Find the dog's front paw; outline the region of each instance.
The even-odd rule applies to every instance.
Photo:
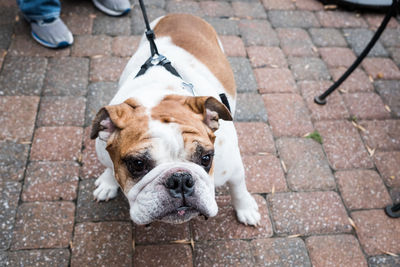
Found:
[[[108,200],[116,197],[118,192],[118,186],[105,182],[99,177],[96,181],[95,184],[97,188],[95,189],[93,193],[95,200],[100,201],[108,201]]]
[[[236,211],[237,217],[240,222],[246,225],[251,225],[256,226],[260,224],[261,216],[259,212],[258,211],[258,206],[256,202],[253,197],[249,194],[246,198],[241,200],[239,205],[237,205],[235,209]]]

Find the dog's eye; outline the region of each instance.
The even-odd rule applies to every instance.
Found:
[[[213,158],[213,155],[212,154],[208,154],[201,157],[201,165],[205,167],[207,169],[209,169]]]
[[[125,160],[125,163],[128,170],[131,174],[135,176],[141,174],[146,171],[147,171],[147,165],[146,161],[139,159],[128,159],[130,160]]]

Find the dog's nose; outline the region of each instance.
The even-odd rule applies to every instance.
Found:
[[[191,174],[186,172],[176,172],[170,176],[166,182],[166,186],[169,190],[171,196],[175,198],[180,198],[187,197],[192,195],[194,191],[194,184],[195,184]]]

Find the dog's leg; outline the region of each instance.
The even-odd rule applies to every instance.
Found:
[[[103,173],[95,182],[96,187],[98,187],[94,190],[93,194],[96,200],[101,201],[108,201],[108,200],[116,197],[117,195],[119,185],[118,184],[114,177],[113,170],[109,168],[107,168]]]
[[[216,153],[215,184],[218,186],[226,182],[228,183],[231,196],[232,204],[236,212],[239,221],[247,225],[258,225],[260,221],[261,217],[258,211],[258,205],[247,189],[245,182],[245,173],[238,145],[236,131],[232,122],[222,122],[224,127],[217,137],[216,144]]]

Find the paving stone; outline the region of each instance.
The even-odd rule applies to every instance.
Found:
[[[74,203],[60,201],[58,202],[45,202],[23,203],[18,209],[14,231],[13,241],[11,246],[12,250],[46,248],[61,248],[68,247],[72,237],[75,209]]]
[[[392,60],[388,58],[367,58],[363,61],[362,65],[366,72],[375,79],[375,78],[379,78],[387,80],[396,79],[400,79],[400,70]]]
[[[102,55],[110,55],[111,51],[111,47],[112,37],[101,35],[91,36],[93,35],[83,35],[79,36],[75,36],[74,45],[72,46],[71,55],[78,57],[88,57]]]
[[[374,34],[373,32],[367,29],[345,29],[344,31],[344,35],[347,41],[357,56],[359,56],[372,38]],[[388,54],[387,52],[382,45],[378,40],[371,50],[368,54],[368,55],[373,57],[382,56],[387,56]]]
[[[67,26],[71,32],[75,35],[88,35],[92,34],[94,15],[89,15],[87,16],[83,15],[81,11],[77,13],[65,13],[64,10],[64,6],[62,11],[61,18]]]
[[[287,179],[288,185],[291,190],[298,191],[327,190],[334,190],[336,187],[335,181],[323,151],[321,145],[311,139],[299,138],[282,138],[277,140],[276,144],[278,149],[281,160],[283,161],[287,169]]]
[[[276,28],[280,27],[283,28],[295,27],[304,28],[318,27],[321,26],[313,12],[308,11],[294,10],[273,10],[268,12],[268,18],[272,25]]]
[[[124,58],[114,57],[100,57],[91,60],[90,69],[90,81],[94,82],[107,81],[118,81],[129,59]]]
[[[316,16],[320,23],[323,28],[365,28],[368,26],[364,19],[360,16],[357,16],[356,12],[341,11],[337,10],[331,11],[327,11],[325,10],[323,11],[316,12]]]
[[[101,34],[113,36],[126,35],[130,35],[131,32],[130,25],[129,17],[125,16],[121,17],[101,16],[99,16],[94,19],[93,26],[93,32],[92,30],[93,35],[101,35]]]
[[[319,51],[323,60],[324,60],[328,67],[348,67],[353,64],[353,63],[356,59],[356,58],[352,50],[348,48],[334,47],[327,47],[323,48],[320,48]]]
[[[338,87],[344,91],[342,92],[351,92],[349,93],[358,92],[372,92],[374,89],[373,85],[371,81],[364,71],[359,68],[358,68]],[[342,68],[338,68],[330,69],[330,72],[334,81],[336,81],[340,79],[340,78],[347,69],[348,68],[340,67]]]
[[[269,47],[255,46],[247,47],[247,51],[252,67],[258,68],[257,67],[283,68],[287,68],[288,66],[285,56],[282,51],[279,47]]]
[[[323,10],[324,8],[323,4],[317,1],[311,0],[296,0],[295,4],[297,8],[298,9],[303,10],[314,11]]]
[[[196,249],[195,247],[194,262],[195,266],[254,266],[253,259],[251,256],[251,248],[249,243],[245,241],[239,240],[232,240],[230,241],[218,241],[202,243],[197,244]]]
[[[170,0],[172,1],[168,1],[166,5],[166,9],[168,13],[186,13],[198,16],[202,16],[205,15],[204,12],[201,8],[199,3],[192,1],[188,1]]]
[[[14,56],[43,57],[66,57],[70,55],[70,48],[68,47],[60,49],[50,49],[43,46],[38,43],[31,37],[30,32],[30,28],[26,22],[24,22],[24,33],[26,30],[26,34],[21,34],[23,35],[18,34],[13,37],[9,49],[10,55]]]
[[[381,24],[385,16],[384,14],[368,13],[362,15],[372,30],[373,28],[374,32]],[[389,22],[386,27],[386,29],[396,28],[399,26],[400,26],[398,22],[397,22],[395,18],[391,18]]]
[[[15,21],[15,17],[17,14],[17,9],[13,7],[2,7],[0,11],[0,25],[10,24],[14,22]]]
[[[251,92],[256,92],[257,90],[257,83],[255,78],[249,61],[247,58],[239,57],[232,57],[228,59],[234,74],[238,93]]]
[[[143,16],[141,11],[139,5],[135,5],[133,9],[130,13],[131,21],[131,33],[135,35],[140,35],[144,34],[145,26],[143,19]],[[153,6],[149,6],[145,8],[147,9],[146,10],[149,21],[152,21],[159,17],[166,15],[166,11],[165,10],[158,7]]]
[[[297,91],[296,84],[292,75],[289,69],[283,68],[275,69],[263,68],[261,69],[257,69],[254,71],[255,75],[258,85],[258,90],[261,94],[270,93],[296,93]]]
[[[80,172],[80,176],[82,179],[93,178],[97,178],[104,172],[105,168],[99,161],[97,157],[97,154],[95,148],[95,140],[90,140],[90,135],[91,127],[86,127],[84,130],[83,142],[82,157],[82,163],[81,161],[82,166]]]
[[[372,121],[362,121],[358,123],[366,130],[364,131],[360,131],[361,136],[364,141],[370,148],[380,150],[400,150],[400,121],[396,120],[376,120]]]
[[[125,57],[130,57],[133,55],[137,48],[139,44],[141,37],[142,36],[118,36],[113,39],[112,46],[112,53],[114,56]]]
[[[378,170],[387,186],[396,188],[400,188],[400,168],[399,164],[400,156],[400,151],[393,151],[391,152],[377,152],[374,157],[374,161]]]
[[[316,46],[323,47],[342,47],[347,46],[347,43],[342,34],[339,30],[332,28],[312,28],[308,30],[310,34],[313,42]]]
[[[352,229],[345,209],[338,194],[334,192],[299,192],[297,193],[276,193],[272,195],[268,195],[267,199],[271,208],[271,212],[277,234],[299,234],[304,235],[317,234],[338,233],[351,232]]]
[[[0,262],[1,266],[6,266],[7,263],[8,265],[8,253],[3,251],[1,252],[0,253]]]
[[[7,51],[4,49],[0,49],[0,69],[1,69],[4,61],[5,55],[6,57]]]
[[[276,152],[274,142],[271,131],[268,125],[264,123],[260,122],[236,122],[235,127],[237,132],[239,143],[239,148],[242,154],[246,154],[267,153],[275,154]]]
[[[235,14],[232,7],[229,3],[225,2],[204,1],[201,1],[199,4],[204,16],[213,17],[231,17]]]
[[[246,46],[253,46],[257,45],[266,46],[279,46],[279,40],[275,31],[273,30],[268,22],[264,20],[241,20],[239,23],[239,27],[240,33],[243,39]]]
[[[309,56],[318,56],[318,50],[313,44],[308,34],[304,29],[298,28],[278,28],[277,31],[281,46],[284,53],[288,56],[304,57]]]
[[[41,92],[46,70],[47,61],[45,58],[33,57],[20,57],[10,56],[5,58],[3,65],[3,69],[0,75],[0,95],[39,95]]]
[[[229,57],[246,57],[246,50],[243,42],[239,37],[235,36],[220,36],[220,40],[224,49],[225,54]]]
[[[244,18],[261,19],[265,19],[268,17],[267,16],[263,7],[260,3],[250,3],[242,2],[238,1],[240,2],[233,2],[232,5],[234,11],[234,15],[237,17]]]
[[[387,252],[398,254],[400,253],[400,244],[398,241],[400,238],[400,221],[393,218],[388,217],[382,209],[378,210],[371,210],[352,212],[351,215],[355,223],[357,235],[362,247],[366,254],[375,256]]]
[[[323,138],[323,146],[329,162],[332,168],[336,170],[340,169],[363,168],[373,168],[373,164],[369,155],[365,148],[355,127],[349,121],[328,121],[326,122],[318,122],[315,124],[316,128]]]
[[[356,93],[352,94],[344,94],[343,98],[349,110],[351,116],[360,119],[385,119],[390,118],[390,112],[386,110],[386,109],[382,100],[377,94],[373,93]]]
[[[9,46],[11,42],[12,32],[13,34],[13,29],[12,24],[8,24],[10,25],[0,25],[0,48],[4,49],[8,49]]]
[[[226,196],[220,196],[216,197],[219,210],[216,217],[210,218],[206,221],[202,218],[198,217],[191,221],[194,240],[199,241],[210,240],[233,239],[263,238],[272,236],[273,232],[265,199],[258,195],[253,195],[258,205],[261,216],[260,226],[254,227],[250,227],[238,222],[235,212],[232,207],[230,197]]]
[[[391,114],[397,117],[400,117],[400,81],[394,81],[380,80],[375,83],[375,85],[377,90],[379,94],[382,98],[385,105],[389,106],[391,111]]]
[[[325,64],[321,59],[312,57],[289,57],[289,65],[291,69],[296,80],[330,80],[330,75],[327,68]]]
[[[240,33],[238,23],[239,22],[235,20],[216,18],[205,18],[206,21],[210,24],[211,24],[218,34],[219,35],[239,35]]]
[[[116,83],[108,82],[97,82],[95,83],[91,83],[88,88],[87,103],[85,118],[85,124],[86,126],[91,124],[92,120],[101,108],[109,103],[117,91],[118,88]]]
[[[313,131],[313,127],[307,110],[304,104],[303,100],[301,96],[296,94],[267,94],[262,96],[269,116],[269,121],[274,136],[278,137],[283,136],[302,136]]]
[[[400,64],[400,48],[398,47],[388,47],[387,50],[395,63],[399,66]]]
[[[380,255],[382,256],[377,256],[371,257],[368,259],[368,263],[370,267],[395,267],[400,265],[400,258],[387,255]]]
[[[334,92],[330,95],[328,99],[327,104],[323,105],[319,105],[314,102],[315,96],[318,96],[328,89],[333,83],[326,81],[317,82],[319,81],[301,81],[298,85],[308,108],[311,114],[311,118],[315,121],[324,120],[335,120],[349,118],[349,114],[341,96],[338,91]]]
[[[189,223],[179,224],[172,224],[160,222],[154,222],[147,226],[135,225],[135,243],[138,244],[154,243],[167,242],[172,243],[178,240],[190,240],[190,232]]]
[[[189,245],[152,245],[148,246],[139,246],[135,248],[135,255],[133,261],[133,266],[147,266],[151,267],[166,266],[193,266],[192,251]]]
[[[313,236],[306,239],[306,244],[310,254],[311,261],[314,266],[348,266],[359,267],[363,266],[368,267],[367,262],[360,248],[359,244],[357,240],[354,236],[350,235],[336,235],[334,236]]]
[[[112,266],[132,266],[132,235],[131,224],[128,222],[103,222],[95,223],[89,222],[87,223],[80,223],[75,226],[73,243],[72,248],[71,266],[89,266],[93,265]]]
[[[380,177],[376,171],[368,170],[353,170],[351,171],[344,171],[336,172],[335,175],[342,197],[347,208],[351,210],[362,209],[384,208],[385,206],[390,205],[392,201]]]
[[[397,29],[387,29],[383,32],[381,37],[380,39],[385,46],[390,46],[399,47],[400,45],[400,39],[399,32],[400,34],[400,29],[396,28]]]
[[[60,97],[46,96],[41,99],[40,107],[37,120],[37,126],[83,126],[84,122],[84,118],[86,103],[86,99],[83,97]]]
[[[50,266],[67,267],[69,263],[70,253],[68,249],[44,249],[40,250],[31,250],[8,252],[8,261],[6,266]]]
[[[262,0],[263,5],[266,10],[294,10],[295,8],[294,2],[290,0]]]
[[[15,215],[17,210],[18,204],[21,188],[21,184],[17,182],[13,182],[0,182],[0,202],[1,206],[0,211],[0,218],[2,223],[1,227],[0,236],[0,250],[6,250],[10,247],[13,231],[15,219]]]
[[[21,142],[26,142],[30,141],[32,136],[34,127],[36,114],[39,101],[39,97],[33,96],[0,96],[0,123],[2,126],[2,130],[0,133],[0,140],[13,140]]]
[[[79,164],[72,162],[31,162],[28,166],[26,176],[24,182],[24,186],[22,196],[22,201],[41,201],[64,200],[72,200],[76,199],[79,177],[78,179],[79,171]]]
[[[284,173],[281,167],[281,164],[279,160],[276,156],[269,154],[264,155],[244,155],[242,159],[244,164],[246,179],[246,184],[249,192],[254,193],[263,193],[278,192],[287,191],[287,188]]]
[[[79,127],[66,126],[64,127],[41,127],[36,129],[32,145],[31,151],[30,160],[55,161],[72,161],[77,159],[80,153],[82,138],[83,130]]]
[[[257,94],[237,94],[237,101],[235,115],[235,121],[260,121],[267,122],[267,114],[261,97]]]
[[[89,64],[89,60],[84,58],[58,58],[56,59],[50,59],[48,64],[46,77],[44,81],[44,94],[49,95],[53,95],[62,94],[69,95],[70,88],[75,94],[83,95],[86,90],[88,84]]]
[[[29,145],[25,144],[15,143],[11,141],[0,141],[0,181],[9,181],[7,180],[19,181],[23,179],[26,164],[29,151]]]
[[[255,266],[297,266],[312,267],[308,255],[307,250],[303,241],[299,238],[272,238],[270,239],[262,239],[254,240],[250,243],[252,248],[255,261]]]
[[[79,191],[78,195],[77,208],[76,219],[78,222],[97,221],[130,221],[129,210],[129,205],[123,193],[119,191],[116,198],[108,201],[96,202],[94,199],[93,192],[96,187],[94,183],[96,179],[87,179],[79,183]]]

